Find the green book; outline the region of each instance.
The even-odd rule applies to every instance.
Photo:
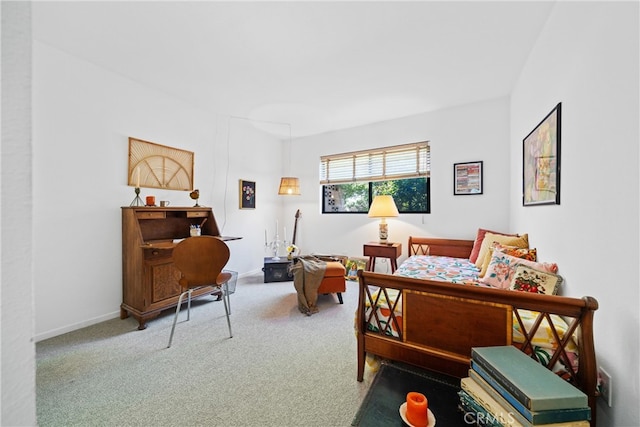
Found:
[[[588,399],[584,393],[524,353],[512,346],[498,346],[494,347],[473,347],[471,354],[472,361],[483,369],[516,399],[531,411],[542,411],[549,410],[588,407]]]

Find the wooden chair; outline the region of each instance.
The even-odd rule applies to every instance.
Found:
[[[188,307],[187,322],[190,318],[191,294],[194,290],[207,286],[217,288],[222,294],[222,300],[224,304],[230,338],[233,336],[229,317],[230,313],[227,295],[226,283],[233,277],[231,273],[222,271],[230,258],[230,251],[225,242],[218,238],[211,236],[198,236],[196,237],[189,237],[177,244],[173,251],[173,259],[175,266],[182,274],[179,283],[183,290],[179,297],[168,346],[171,346],[174,333],[183,298],[188,296]]]

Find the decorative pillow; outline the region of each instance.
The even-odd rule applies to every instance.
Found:
[[[498,251],[495,251],[492,257],[486,273],[484,277],[480,279],[480,282],[496,288],[506,289],[509,288],[517,267],[523,265],[538,270],[551,273],[557,273],[557,264],[553,263],[542,263],[525,260],[526,259],[516,258]]]
[[[528,234],[524,234],[520,236],[508,236],[495,234],[487,232],[481,246],[475,265],[481,270],[486,255],[491,252],[491,245],[495,242],[505,245],[523,248],[529,248]]]
[[[489,264],[494,251],[497,250],[501,252],[512,256],[518,258],[520,258],[531,261],[537,261],[537,252],[536,248],[528,249],[530,248],[521,248],[514,246],[503,245],[497,242],[494,242],[491,247],[492,247],[491,251],[486,254],[479,277],[483,277],[486,273]]]
[[[550,295],[555,295],[557,292],[563,280],[561,276],[551,273],[534,269],[524,265],[518,265],[514,273],[509,289],[517,291],[529,292]]]
[[[486,233],[490,233],[500,235],[505,235],[517,237],[517,235],[493,231],[485,229],[479,228],[475,239],[469,259],[473,263],[475,263],[478,257],[481,247],[483,241]]]

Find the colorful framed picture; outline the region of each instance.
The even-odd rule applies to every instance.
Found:
[[[256,203],[256,184],[254,181],[242,180],[242,178],[239,182],[239,209],[255,209]]]
[[[359,270],[365,270],[368,258],[360,257],[349,257],[345,265],[346,272],[345,279],[352,281],[358,281],[357,272]]]
[[[558,103],[554,108],[523,141],[523,206],[551,204],[560,204],[560,164],[561,120],[561,103]]]
[[[454,165],[454,195],[475,195],[483,193],[483,161],[474,161],[476,162],[456,163]]]

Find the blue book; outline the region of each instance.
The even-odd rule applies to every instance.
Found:
[[[473,364],[483,369],[489,376],[527,409],[531,411],[539,411],[588,407],[588,399],[584,393],[518,349],[512,346],[496,346],[494,347],[476,347],[472,348],[471,356]]]
[[[591,410],[589,407],[541,411],[530,411],[526,408],[498,384],[492,385],[493,379],[486,380],[484,376],[487,372],[480,373],[482,369],[477,366],[470,370],[469,375],[474,384],[485,392],[496,404],[500,406],[514,418],[524,426],[532,426],[563,423],[570,423],[567,425],[582,425],[579,423],[574,424],[569,422],[575,422],[584,421],[584,425],[588,426],[591,415]],[[472,385],[467,384],[470,389],[477,391]]]

